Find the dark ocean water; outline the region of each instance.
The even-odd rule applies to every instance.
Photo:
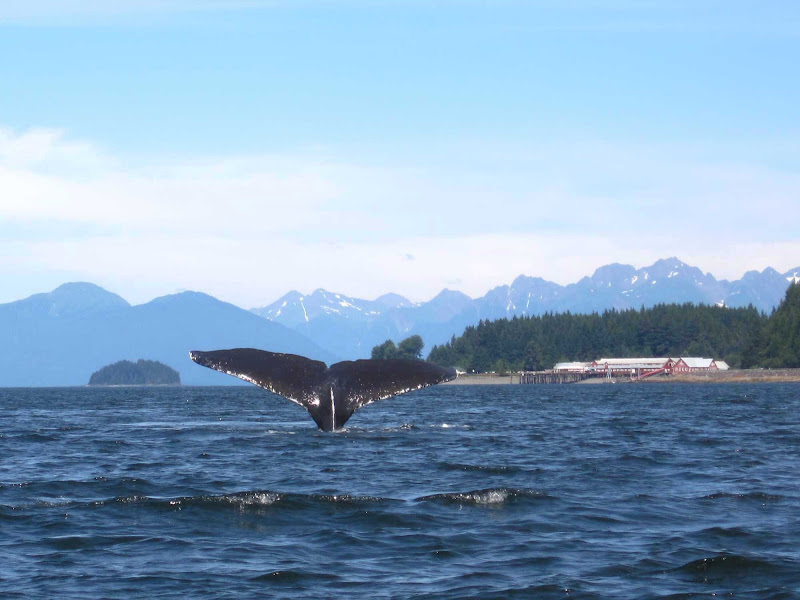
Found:
[[[344,432],[321,433],[303,409],[257,388],[4,389],[0,399],[0,597],[172,597],[573,598],[800,597],[800,385],[649,385],[436,387],[375,404],[357,412]]]

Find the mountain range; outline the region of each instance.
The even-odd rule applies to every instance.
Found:
[[[772,268],[748,272],[737,281],[720,280],[673,257],[660,260],[649,266],[637,269],[630,265],[612,264],[598,268],[592,275],[565,286],[536,277],[520,275],[511,284],[495,287],[482,297],[474,299],[458,291],[444,290],[428,302],[414,303],[397,294],[388,294],[373,300],[360,299],[319,289],[306,296],[293,290],[268,306],[251,309],[255,314],[293,329],[338,356],[350,359],[368,357],[372,347],[388,339],[397,341],[412,334],[421,334],[428,350],[462,332],[466,326],[476,324],[481,320],[518,316],[532,316],[552,312],[590,313],[596,311],[648,307],[663,303],[723,304],[732,307],[752,305],[767,313],[778,305],[791,281],[800,281],[800,267],[781,273]]]
[[[770,267],[761,272],[750,271],[737,281],[720,280],[672,257],[641,269],[617,263],[598,268],[592,276],[564,286],[535,277],[520,276],[510,284],[497,287],[475,300],[458,291],[444,290],[427,302],[415,303],[397,294],[387,294],[370,301],[320,289],[307,296],[293,290],[270,305],[249,311],[198,292],[182,292],[133,306],[119,296],[90,283],[66,283],[51,292],[0,305],[0,387],[85,385],[94,371],[119,360],[155,359],[179,371],[183,383],[191,385],[222,385],[236,383],[235,379],[194,364],[188,357],[188,350],[251,347],[304,355],[331,364],[339,360],[369,357],[372,347],[388,339],[397,341],[414,334],[421,334],[428,350],[482,320],[568,311],[581,313],[685,302],[742,306],[752,304],[767,313],[778,305],[791,281],[800,282],[800,267],[781,274]]]
[[[187,292],[157,298],[145,304],[133,306],[119,296],[90,283],[67,283],[48,293],[36,294],[26,299],[0,305],[0,387],[86,385],[92,373],[104,366],[122,360],[152,359],[164,363],[179,371],[183,383],[193,385],[219,385],[235,383],[235,379],[194,364],[188,357],[189,350],[234,347],[256,347],[304,355],[328,362],[335,361],[335,357],[293,330],[276,323],[265,320],[243,309],[198,292]]]

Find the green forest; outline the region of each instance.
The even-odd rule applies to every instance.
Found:
[[[686,304],[659,305],[648,309],[616,311],[610,310],[600,314],[551,314],[480,322],[446,344],[433,347],[427,360],[445,366],[453,366],[476,372],[550,369],[559,361],[590,361],[601,357],[702,356],[723,359],[733,368],[772,367],[800,367],[800,286],[792,284],[780,306],[769,317],[753,308],[732,308]]]
[[[121,361],[105,366],[91,375],[89,385],[180,385],[180,376],[178,372],[165,364],[155,361],[140,359],[136,363],[126,360]]]
[[[750,346],[745,353],[742,366],[746,368],[758,367],[773,368],[800,368],[800,284],[793,283],[789,288],[784,299],[779,307],[770,317],[764,328],[758,331]]]
[[[373,347],[371,355],[371,359],[399,359],[422,360],[422,351],[424,344],[420,335],[413,335],[399,342],[396,346],[392,340],[386,340],[383,344]]]

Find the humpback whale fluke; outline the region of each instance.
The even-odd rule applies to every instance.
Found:
[[[400,359],[342,361],[328,368],[324,363],[296,355],[276,353],[250,348],[209,351],[190,351],[190,358],[200,365],[238,377],[288,399],[306,408],[320,429],[327,431],[342,427],[357,409],[373,402],[456,378],[456,371],[421,361]]]

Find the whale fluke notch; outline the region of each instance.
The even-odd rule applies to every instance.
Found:
[[[370,403],[457,378],[455,370],[420,361],[399,359],[343,361],[328,367],[322,362],[291,354],[284,354],[249,348],[237,348],[228,350],[202,351],[190,351],[190,358],[198,364],[245,380],[286,398],[306,408],[321,430],[328,431],[342,427],[357,409]]]

